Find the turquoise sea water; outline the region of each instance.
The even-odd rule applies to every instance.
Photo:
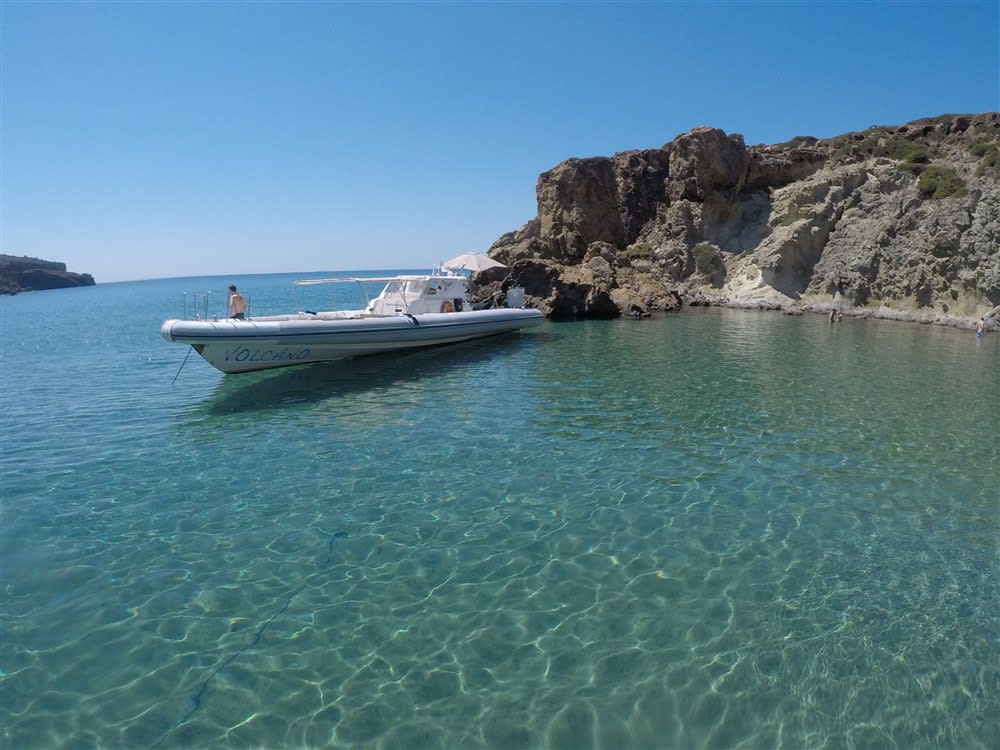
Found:
[[[1000,717],[1000,335],[898,323],[695,308],[657,319],[548,324],[513,336],[393,357],[226,378],[193,355],[177,376],[186,351],[159,338],[159,324],[179,314],[181,290],[225,289],[229,278],[124,283],[0,298],[2,471],[0,527],[0,746],[7,748],[986,748],[995,746]],[[236,278],[256,311],[291,296],[290,276]]]

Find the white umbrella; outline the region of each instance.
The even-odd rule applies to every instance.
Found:
[[[441,264],[445,267],[468,270],[474,272],[479,272],[491,268],[507,266],[494,260],[485,255],[475,252],[466,252],[446,261]]]

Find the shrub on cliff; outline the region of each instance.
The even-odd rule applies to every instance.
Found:
[[[924,165],[930,161],[931,156],[927,147],[906,137],[891,133],[881,128],[875,128],[868,131],[838,136],[830,140],[835,156],[842,157],[851,155],[868,157],[889,158],[902,162],[901,168],[917,172],[921,171]]]
[[[996,141],[979,141],[971,147],[970,152],[975,156],[981,159],[980,164],[976,171],[977,176],[991,175],[994,176],[1000,176],[1000,144]]]
[[[716,250],[713,245],[706,243],[702,243],[695,246],[692,250],[696,269],[699,272],[706,275],[711,275],[715,268],[715,262]]]
[[[900,168],[918,175],[922,173],[926,168],[931,158],[929,153],[925,147],[910,144],[910,148],[903,152],[902,160],[899,164]]]
[[[939,199],[962,194],[965,190],[965,184],[952,168],[937,166],[930,166],[921,174],[917,184],[918,189],[923,196],[934,199]]]

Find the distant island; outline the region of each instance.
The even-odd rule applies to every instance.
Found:
[[[16,256],[0,254],[0,294],[15,294],[26,291],[45,290],[95,285],[95,281],[91,274],[68,272],[65,263],[50,261],[24,256]]]

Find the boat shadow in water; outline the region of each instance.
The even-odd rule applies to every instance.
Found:
[[[225,377],[219,384],[214,394],[198,411],[214,416],[229,415],[257,411],[268,411],[360,393],[393,387],[403,382],[412,383],[433,378],[450,377],[465,368],[487,360],[506,357],[530,345],[526,337],[504,335],[499,337],[418,349],[411,352],[379,354],[333,362],[287,368]]]

